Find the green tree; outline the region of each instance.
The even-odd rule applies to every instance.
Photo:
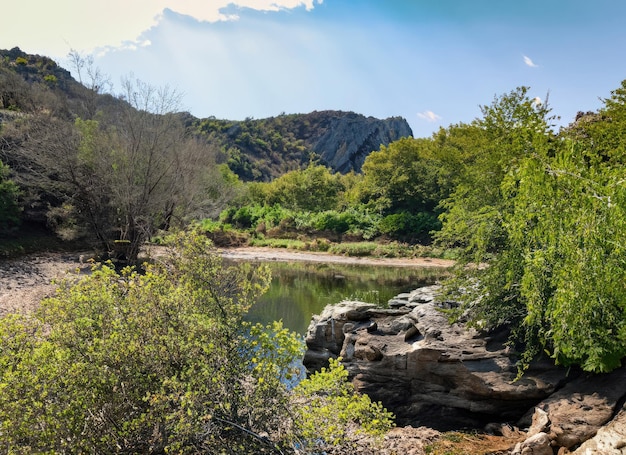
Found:
[[[363,177],[360,183],[360,200],[383,214],[397,213],[405,211],[413,213],[424,212],[433,212],[441,200],[447,196],[450,189],[449,183],[442,178],[438,159],[434,157],[432,152],[433,142],[429,139],[404,138],[392,143],[388,147],[382,146],[379,151],[373,152],[367,156],[362,168]]]
[[[449,174],[454,171],[454,188],[449,197],[442,202],[442,212],[443,229],[435,235],[439,243],[449,246],[461,246],[465,259],[480,263],[494,253],[505,247],[507,239],[503,227],[503,214],[510,210],[508,198],[503,197],[501,186],[505,176],[519,165],[520,160],[536,151],[551,147],[552,140],[550,111],[547,105],[537,103],[529,96],[527,87],[520,87],[507,94],[495,98],[491,105],[481,107],[483,116],[468,125],[458,125],[438,134],[437,140],[446,159],[444,165],[449,167]]]
[[[499,241],[494,249],[493,238],[487,230],[474,230],[474,255],[469,255],[464,259],[487,260],[487,267],[465,268],[459,285],[467,305],[461,308],[478,326],[487,329],[506,324],[512,328],[512,342],[522,349],[521,365],[522,369],[537,355],[546,352],[561,365],[579,365],[586,371],[604,372],[618,367],[626,353],[626,269],[623,263],[626,221],[626,182],[623,176],[625,137],[623,133],[625,102],[623,84],[596,114],[581,117],[557,139],[539,122],[514,122],[515,132],[507,142],[518,149],[493,189],[501,196],[494,198]],[[455,213],[457,222],[471,223],[487,212],[478,210],[470,211],[467,204]]]
[[[325,166],[311,163],[307,168],[289,172],[268,183],[256,183],[250,184],[250,191],[253,201],[261,204],[270,205],[278,204],[290,210],[317,212],[335,209],[338,204],[341,193],[344,189],[340,175],[334,174]]]
[[[20,224],[20,207],[18,202],[19,190],[18,186],[13,181],[9,179],[9,168],[0,161],[0,234],[6,233],[16,226]]]

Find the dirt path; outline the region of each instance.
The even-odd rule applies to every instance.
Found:
[[[25,313],[33,310],[42,299],[53,294],[56,287],[51,281],[60,279],[77,270],[89,267],[81,261],[81,253],[41,253],[24,256],[18,259],[0,260],[0,317],[10,313]]]

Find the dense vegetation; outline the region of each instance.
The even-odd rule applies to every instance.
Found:
[[[334,247],[330,242],[376,240],[353,248],[367,252],[393,240],[393,251],[414,243],[431,243],[458,251],[458,276],[447,285],[447,292],[461,303],[457,314],[485,332],[505,325],[511,332],[510,345],[519,350],[521,371],[535,358],[546,353],[558,363],[601,373],[618,367],[626,354],[626,177],[626,81],[612,93],[598,112],[580,113],[571,125],[556,132],[548,106],[535,101],[524,86],[494,99],[476,120],[443,128],[430,138],[398,140],[369,153],[359,173],[338,174],[327,167],[292,132],[296,116],[239,123],[210,119],[201,122],[178,110],[178,94],[126,79],[121,96],[106,95],[107,79],[78,54],[73,56],[80,84],[50,60],[12,50],[0,62],[0,239],[15,235],[20,222],[40,222],[64,239],[91,241],[113,257],[134,260],[142,243],[162,232],[195,224],[216,242],[234,243],[285,237],[323,250]],[[143,273],[102,264],[90,277],[74,285],[68,283],[33,316],[11,316],[0,320],[0,412],[3,424],[0,441],[16,453],[77,451],[97,452],[114,447],[117,452],[193,453],[211,446],[242,452],[276,451],[345,442],[355,430],[377,432],[389,426],[389,416],[379,406],[353,393],[339,364],[288,392],[292,360],[299,355],[299,343],[278,325],[268,328],[244,326],[241,319],[251,301],[264,289],[267,278],[263,271],[224,268],[197,234],[185,234],[167,263],[152,264]],[[256,162],[241,155],[243,142],[256,151]],[[280,150],[283,158],[272,160],[272,150]],[[332,407],[341,407],[332,420],[328,418]],[[226,134],[233,144],[219,142]]]
[[[296,449],[314,452],[332,449],[348,453],[356,435],[377,437],[393,426],[391,414],[365,396],[356,394],[347,379],[347,372],[337,363],[293,387],[300,374],[296,361],[302,355],[300,339],[277,323],[265,327],[244,323],[243,316],[267,285],[269,276],[265,268],[224,265],[205,237],[187,233],[174,238],[170,255],[138,272],[129,268],[118,272],[108,264],[98,265],[88,277],[63,282],[59,293],[43,302],[34,315],[8,316],[0,320],[0,448],[11,454],[54,453],[226,453],[291,453]]]
[[[336,172],[347,173],[352,171],[359,172],[364,159],[373,150],[403,137],[411,137],[412,133],[406,121],[399,117],[381,120],[351,112],[335,111],[315,111],[307,114],[284,114],[264,119],[247,119],[243,121],[231,121],[212,118],[200,120],[194,124],[198,131],[213,138],[223,145],[230,169],[244,181],[269,181],[289,171],[300,169],[312,160],[321,162]]]
[[[493,104],[483,109],[484,117],[467,127],[452,127],[441,139],[463,146],[461,157],[464,161],[455,189],[444,203],[443,229],[437,236],[443,242],[463,246],[462,271],[456,287],[457,297],[465,301],[463,308],[477,326],[487,329],[506,324],[512,328],[512,343],[523,351],[522,368],[537,355],[547,353],[560,365],[579,365],[587,371],[604,372],[618,367],[626,353],[626,268],[624,262],[626,207],[626,182],[623,171],[625,162],[626,82],[607,99],[599,113],[580,114],[573,124],[556,134],[551,129],[548,109],[528,98],[526,89],[519,89],[496,99]]]

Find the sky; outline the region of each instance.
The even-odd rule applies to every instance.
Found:
[[[380,118],[402,116],[409,122],[415,137],[427,137],[440,128],[481,117],[480,107],[520,86],[530,86],[530,95],[547,101],[560,126],[571,122],[578,111],[595,111],[626,76],[626,2],[621,0],[190,0],[16,0],[2,6],[4,20],[0,32],[0,49],[19,47],[25,52],[48,56],[73,73],[68,55],[73,50],[94,58],[94,64],[112,80],[114,93],[123,78],[135,78],[157,87],[169,86],[183,94],[181,109],[201,118],[209,117],[236,120],[324,110],[344,110]]]

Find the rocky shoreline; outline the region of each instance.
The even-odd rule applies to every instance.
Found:
[[[32,311],[42,299],[52,294],[56,288],[51,282],[78,272],[86,272],[90,270],[89,258],[93,257],[93,251],[57,253],[47,252],[32,254],[12,259],[0,259],[0,316],[15,312],[22,313]],[[371,258],[349,257],[313,252],[302,252],[284,249],[243,247],[216,250],[225,258],[235,260],[260,261],[291,261],[316,262],[399,267],[451,267],[454,261],[432,258]],[[141,253],[147,257],[157,257],[163,254],[165,248],[161,246],[149,246]]]
[[[331,306],[312,320],[307,339],[308,348],[305,360],[310,369],[320,368],[331,357],[342,356],[357,388],[383,403],[398,414],[401,426],[387,435],[380,453],[424,454],[428,445],[440,438],[443,430],[479,429],[489,440],[491,450],[470,453],[533,454],[626,454],[626,369],[622,368],[608,375],[591,375],[555,368],[548,362],[537,362],[521,381],[514,381],[517,372],[514,355],[503,343],[507,334],[501,333],[485,337],[458,324],[451,325],[439,310],[445,304],[437,301],[436,288],[428,287],[398,296],[390,301],[390,308],[383,309],[361,302],[344,302]],[[12,312],[24,313],[34,310],[42,298],[53,294],[56,287],[51,281],[89,270],[88,253],[45,253],[25,256],[19,259],[0,261],[0,317]],[[291,256],[298,252],[242,250],[231,253],[266,260],[294,260]],[[422,267],[432,264],[425,260]]]
[[[506,333],[496,333],[485,336],[460,324],[451,324],[441,310],[446,304],[438,300],[436,285],[398,296],[390,301],[390,308],[384,309],[363,302],[347,301],[329,306],[311,321],[306,339],[307,347],[304,362],[311,371],[323,367],[330,357],[341,357],[357,389],[379,401],[396,414],[400,425],[427,426],[441,431],[473,429],[511,436],[511,454],[626,454],[626,368],[621,368],[609,374],[593,375],[553,366],[549,359],[534,362],[521,379],[517,379],[516,354],[505,346]],[[522,435],[524,440],[515,442]]]

